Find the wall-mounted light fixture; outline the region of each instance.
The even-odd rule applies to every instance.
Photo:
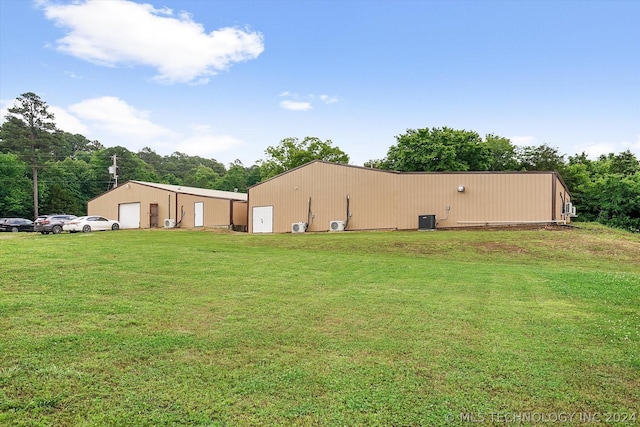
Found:
[[[458,186],[457,191],[459,192],[463,192],[465,191],[465,187],[463,185],[459,185],[461,186]]]

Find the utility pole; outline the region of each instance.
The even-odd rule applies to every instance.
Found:
[[[113,188],[116,188],[118,185],[117,164],[117,157],[115,154],[112,156],[113,162],[112,166],[109,167],[108,170],[114,180],[114,183]]]

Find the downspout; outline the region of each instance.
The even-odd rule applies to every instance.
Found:
[[[351,217],[350,206],[350,196],[351,195],[347,194],[346,199],[346,219],[344,229],[346,230],[348,226],[350,215]]]
[[[178,222],[178,194],[179,193],[175,192],[175,213],[176,225]]]
[[[249,210],[250,204],[250,193],[248,188],[247,191],[247,200],[246,219],[246,229],[247,233],[249,233],[249,229],[250,225],[251,225],[251,232],[253,231],[252,228],[252,224],[250,224],[249,220],[250,214],[250,208]]]
[[[551,207],[552,213],[551,217],[552,221],[556,221],[557,217],[556,216],[556,196],[557,198],[556,191],[556,181],[557,181],[556,177],[556,173],[552,173],[552,205]]]

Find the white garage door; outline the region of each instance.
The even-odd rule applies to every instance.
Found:
[[[140,228],[140,203],[128,203],[124,204],[119,204],[119,216],[120,228],[126,229],[127,228]]]
[[[261,207],[253,207],[252,224],[252,233],[272,233],[273,227],[273,206],[265,206]]]

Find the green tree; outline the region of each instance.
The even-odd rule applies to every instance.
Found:
[[[246,168],[246,179],[247,189],[260,182],[261,182],[261,169],[259,164],[255,164],[250,167]]]
[[[67,157],[76,158],[81,154],[85,154],[105,148],[97,141],[91,141],[82,135],[78,134],[72,134],[68,132],[61,132],[60,137],[60,144],[57,148],[57,152],[55,156],[56,159],[62,160]]]
[[[31,197],[31,182],[27,174],[27,166],[25,162],[20,161],[16,155],[0,153],[0,211],[3,215],[7,216],[30,217],[31,205],[30,199]]]
[[[213,159],[207,159],[197,156],[189,156],[183,153],[175,152],[168,156],[163,157],[160,166],[155,167],[159,176],[172,175],[176,177],[180,180],[184,179],[186,174],[199,166],[207,167],[213,170],[217,175],[222,176],[227,172],[223,164]],[[150,153],[144,155],[146,156],[153,157]]]
[[[587,158],[584,154],[574,157],[570,157],[567,165],[564,169],[562,176],[571,194],[572,203],[579,209],[579,215],[578,219],[584,221],[593,221],[597,220],[597,206],[592,196],[593,192],[593,169],[592,161]]]
[[[282,140],[278,146],[269,146],[265,151],[267,158],[266,160],[259,162],[262,179],[267,179],[287,171],[315,160],[321,160],[344,164],[348,164],[349,160],[349,156],[339,148],[332,145],[332,140],[323,141],[316,137],[306,137],[300,142],[298,138],[290,137]]]
[[[180,185],[181,181],[182,180],[178,179],[175,175],[169,173],[162,176],[160,182],[166,184],[176,185]]]
[[[64,213],[80,215],[86,213],[86,201],[102,192],[104,187],[98,187],[94,186],[95,177],[92,170],[87,163],[82,160],[68,158],[63,161],[53,161],[45,163],[41,177],[41,182],[43,186],[42,207],[48,213]]]
[[[634,231],[640,231],[640,173],[635,155],[627,151],[616,155],[612,153],[600,156],[597,160],[589,160],[585,153],[578,155],[570,156],[563,172],[563,176],[571,192],[573,203],[577,206],[579,214],[578,221],[598,221],[606,225]]]
[[[640,172],[635,174],[621,177],[619,174],[610,174],[602,178],[595,182],[593,196],[599,208],[598,217],[598,221],[611,226],[636,232],[640,232]]]
[[[521,169],[528,171],[556,171],[562,173],[565,165],[565,155],[559,153],[558,149],[545,144],[538,146],[529,146],[521,147],[517,155]]]
[[[401,171],[484,171],[488,170],[491,164],[490,150],[483,142],[476,132],[461,130],[456,130],[446,127],[441,128],[408,129],[406,133],[396,136],[397,144],[389,148],[386,158],[381,161],[372,161],[367,163],[386,169]]]
[[[627,151],[622,152],[617,155],[611,157],[610,160],[609,171],[615,174],[619,174],[623,176],[629,176],[634,174],[640,171],[640,161],[636,157],[630,150],[625,150]]]
[[[490,162],[489,171],[512,171],[517,169],[518,165],[516,157],[516,148],[509,139],[491,134],[487,134],[484,141],[490,153]]]
[[[97,180],[102,182],[104,192],[113,187],[115,183],[109,173],[109,169],[113,164],[113,156],[116,156],[118,183],[122,183],[131,180],[137,180],[155,182],[159,180],[157,174],[153,168],[137,157],[137,155],[124,147],[116,146],[93,152],[91,158],[91,166],[94,170],[95,175]]]
[[[39,213],[38,180],[38,171],[44,161],[51,159],[55,154],[55,146],[59,145],[60,139],[54,121],[54,115],[48,111],[48,105],[32,92],[27,92],[18,97],[13,107],[9,108],[6,120],[0,129],[0,152],[12,152],[29,161],[32,170],[33,200],[33,209],[35,218]]]
[[[167,174],[163,170],[163,157],[159,155],[149,147],[145,147],[137,153],[138,158],[139,158],[152,167],[157,174],[160,176]]]
[[[199,165],[186,173],[182,183],[183,185],[201,188],[215,189],[216,183],[220,176],[211,168],[203,165]]]
[[[247,192],[248,188],[257,183],[260,182],[260,169],[258,165],[254,165],[250,167],[245,167],[240,160],[236,160],[228,166],[229,168],[226,174],[218,179],[215,184],[215,189],[227,191],[237,191],[243,193]]]
[[[366,161],[363,166],[368,168],[381,169],[389,169],[389,168],[384,159],[371,159],[373,160]]]

